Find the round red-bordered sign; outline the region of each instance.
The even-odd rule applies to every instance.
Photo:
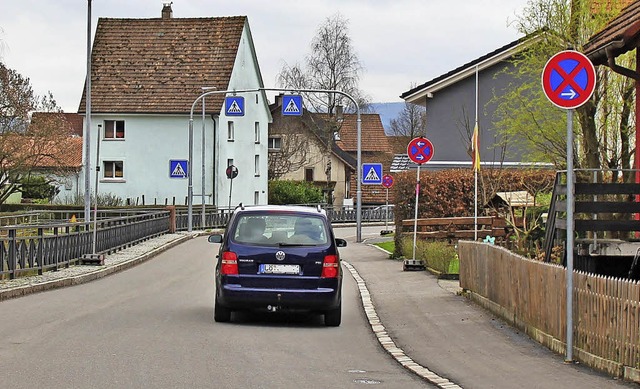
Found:
[[[386,174],[382,176],[382,186],[388,189],[392,187],[394,183],[394,181],[393,176]]]
[[[542,86],[545,94],[550,101],[555,105],[561,108],[570,109],[576,108],[584,104],[592,95],[595,89],[595,83],[596,77],[595,68],[591,61],[583,54],[579,52],[571,50],[566,50],[558,53],[550,58],[544,68],[542,75]]]
[[[407,147],[407,154],[410,160],[418,164],[422,164],[428,162],[432,158],[434,153],[434,149],[433,145],[427,138],[423,137],[417,137],[410,141]]]

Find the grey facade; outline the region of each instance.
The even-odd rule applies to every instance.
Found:
[[[478,118],[480,138],[480,159],[483,166],[499,164],[506,162],[521,162],[522,154],[514,144],[508,144],[495,130],[495,118],[496,104],[493,100],[495,95],[501,95],[515,80],[505,69],[512,69],[513,65],[509,60],[526,46],[527,40],[521,39],[505,46],[404,93],[400,97],[408,102],[426,106],[427,128],[425,136],[434,144],[433,162],[457,162],[471,166],[471,158],[470,145],[476,117],[476,70],[477,72],[478,107]]]

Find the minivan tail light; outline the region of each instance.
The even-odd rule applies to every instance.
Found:
[[[338,277],[339,271],[338,267],[339,267],[338,255],[327,255],[324,259],[321,277],[324,278],[334,278]]]
[[[222,252],[221,269],[221,274],[226,275],[238,275],[238,270],[237,253],[229,251]]]

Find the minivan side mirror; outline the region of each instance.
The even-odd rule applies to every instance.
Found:
[[[335,238],[336,246],[339,247],[346,247],[347,245],[347,241],[345,239],[339,238]]]
[[[208,240],[209,243],[222,243],[222,238],[223,238],[222,234],[211,234],[213,235],[209,235]]]

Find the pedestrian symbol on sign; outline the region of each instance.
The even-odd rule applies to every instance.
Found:
[[[378,184],[378,185],[382,183],[383,168],[381,163],[364,163],[362,166],[362,184]]]
[[[302,95],[283,95],[282,100],[282,116],[301,116],[303,110]]]
[[[188,160],[170,160],[170,167],[169,171],[170,175],[170,178],[188,178]]]
[[[365,181],[379,181],[380,179],[375,169],[376,168],[371,167],[365,178]]]

